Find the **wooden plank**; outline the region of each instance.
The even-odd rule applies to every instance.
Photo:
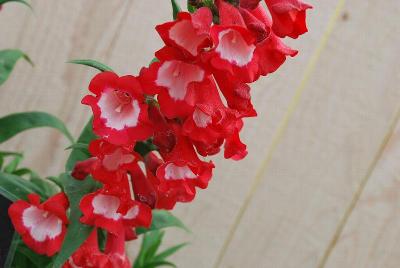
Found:
[[[394,268],[399,266],[400,258],[400,250],[398,246],[398,242],[400,238],[400,231],[398,227],[400,223],[400,208],[399,181],[400,167],[397,162],[400,156],[400,124],[398,124],[396,129],[386,146],[383,154],[370,177],[366,186],[334,248],[328,259],[326,267],[351,267],[358,268],[377,267]]]
[[[337,25],[327,47],[321,56],[320,61],[297,110],[263,177],[263,181],[255,195],[224,257],[221,267],[314,267],[318,265],[333,234],[359,183],[366,174],[388,131],[393,122],[399,106],[400,95],[397,86],[399,67],[397,63],[400,57],[392,55],[397,46],[398,38],[394,15],[387,15],[396,13],[397,0],[387,1],[385,6],[378,10],[373,4],[360,0],[348,1],[345,7],[345,15]],[[386,42],[383,36],[392,36],[394,42]],[[381,18],[378,25],[371,17]]]

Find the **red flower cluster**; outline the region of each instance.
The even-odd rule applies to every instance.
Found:
[[[89,148],[92,157],[82,162],[77,163],[72,174],[77,179],[83,179],[89,174],[103,185],[102,189],[87,195],[79,202],[83,215],[81,222],[107,231],[109,236],[105,253],[99,251],[94,233],[69,260],[64,267],[129,267],[124,248],[124,241],[135,238],[135,228],[150,226],[152,209],[172,209],[177,202],[190,202],[195,198],[196,188],[206,188],[211,178],[214,164],[201,158],[218,154],[222,148],[226,159],[240,160],[247,155],[246,145],[241,141],[240,136],[244,118],[257,116],[252,104],[249,84],[277,70],[284,62],[287,56],[294,56],[298,53],[284,44],[281,38],[286,37],[296,38],[307,31],[305,23],[305,12],[310,6],[296,0],[265,0],[273,20],[258,0],[241,0],[236,6],[222,0],[215,0],[218,15],[212,13],[208,7],[201,7],[194,13],[180,12],[175,20],[155,27],[166,45],[154,54],[158,60],[142,70],[138,77],[129,75],[120,77],[111,72],[104,72],[95,76],[88,87],[92,94],[84,97],[82,103],[90,106],[94,114],[93,131],[100,138],[90,143]],[[65,229],[66,219],[60,211],[55,212],[31,200],[32,205],[17,203],[11,207],[10,214],[27,244],[40,253],[46,252],[50,256],[59,249]],[[36,229],[32,222],[40,222],[39,226],[53,227]],[[37,241],[45,243],[39,251]],[[145,153],[139,147],[146,147]],[[37,219],[29,219],[37,214]]]

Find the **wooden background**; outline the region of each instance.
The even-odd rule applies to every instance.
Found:
[[[173,230],[167,232],[167,245],[189,240],[190,245],[174,257],[178,267],[209,268],[241,268],[245,267],[278,268],[328,267],[333,268],[400,267],[400,122],[400,29],[399,24],[400,0],[385,0],[383,4],[372,0],[308,0],[314,7],[309,16],[309,33],[298,40],[287,42],[301,51],[299,56],[289,60],[277,73],[253,85],[253,98],[260,117],[246,121],[243,137],[249,147],[249,156],[242,162],[232,162],[216,158],[217,166],[213,182],[208,189],[199,193],[194,203],[177,206],[175,213],[193,230],[192,235]],[[0,13],[0,48],[20,48],[28,53],[36,64],[34,68],[21,61],[0,92],[0,117],[9,113],[31,110],[47,111],[62,118],[74,134],[78,134],[89,115],[89,110],[79,103],[95,70],[84,67],[65,64],[67,60],[77,58],[92,58],[107,63],[121,74],[135,73],[152,59],[152,53],[162,45],[154,30],[156,24],[171,19],[169,0],[32,0],[33,12],[18,4],[8,4]],[[60,173],[68,152],[63,150],[68,144],[64,137],[50,129],[29,131],[0,147],[27,152],[25,164],[34,167],[41,175],[51,175]],[[134,242],[129,254],[135,256],[137,247]]]

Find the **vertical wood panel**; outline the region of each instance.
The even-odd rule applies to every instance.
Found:
[[[264,179],[242,221],[229,248],[221,267],[316,267],[335,231],[337,224],[341,218],[361,180],[366,174],[391,124],[399,107],[400,93],[397,88],[399,67],[396,63],[399,59],[391,53],[397,48],[398,36],[390,44],[384,41],[385,37],[393,35],[395,25],[393,16],[383,16],[395,12],[396,1],[388,1],[384,9],[377,10],[373,4],[366,1],[347,1],[345,8],[346,16],[338,23],[334,32],[306,91],[301,104],[289,126],[287,133],[278,147],[266,173]],[[370,18],[384,17],[379,24]],[[377,75],[385,72],[387,76]],[[377,54],[377,48],[383,49]]]

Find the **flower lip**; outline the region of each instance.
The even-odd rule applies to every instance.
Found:
[[[254,51],[255,49],[255,45],[246,43],[246,41],[239,32],[233,29],[226,29],[218,33],[219,43],[216,48],[216,52],[218,52],[221,58],[227,60],[227,61],[240,67],[246,66],[252,60]]]
[[[121,130],[127,127],[133,127],[137,126],[140,112],[140,109],[138,101],[132,97],[129,93],[114,89],[104,92],[100,97],[98,103],[101,113],[101,118],[105,120],[105,124],[109,127],[117,130]]]
[[[158,70],[156,84],[163,87],[167,88],[169,96],[174,100],[183,100],[187,93],[189,84],[193,82],[200,82],[204,79],[205,73],[203,69],[195,65],[175,60],[171,60],[163,63]]]

